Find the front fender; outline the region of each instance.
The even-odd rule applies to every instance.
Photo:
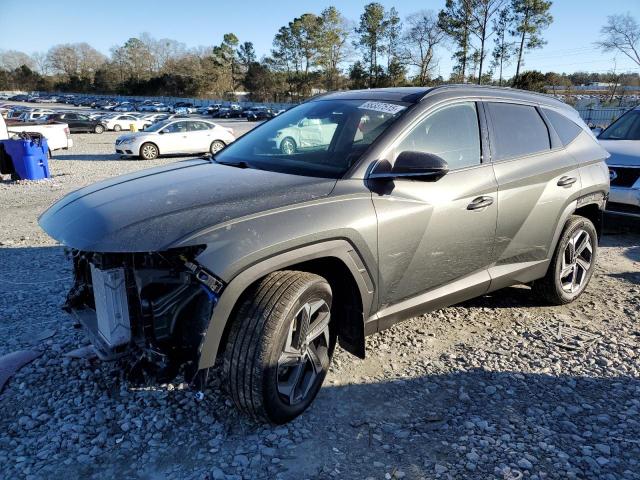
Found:
[[[224,333],[234,307],[243,292],[252,284],[259,279],[272,272],[283,269],[289,266],[314,259],[330,257],[337,258],[346,265],[356,282],[362,299],[364,318],[368,318],[373,301],[374,285],[371,277],[358,254],[350,243],[343,239],[339,239],[306,245],[268,258],[243,270],[228,283],[221,295],[215,307],[207,329],[199,348],[199,355],[198,370],[212,367],[215,363]]]

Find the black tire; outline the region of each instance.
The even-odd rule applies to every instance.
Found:
[[[151,160],[155,159],[159,156],[159,152],[158,147],[154,144],[150,142],[145,142],[147,143],[142,144],[140,148],[139,155],[141,159],[147,160]]]
[[[596,229],[590,220],[581,216],[573,215],[567,222],[562,234],[559,239],[546,275],[533,283],[533,292],[552,305],[562,305],[570,303],[577,299],[585,290],[593,274],[597,257],[598,240]],[[580,263],[576,262],[576,266],[571,273],[571,278],[562,275],[564,269],[570,268],[570,262],[572,254],[570,244],[577,235],[581,237],[577,239],[579,244],[588,235],[592,251],[588,255],[588,268],[584,268],[586,254],[578,255]],[[579,279],[579,286],[573,291],[574,279]],[[588,252],[588,248],[582,251]],[[574,246],[573,252],[577,251]],[[583,231],[585,235],[579,234]],[[566,289],[571,287],[572,291]]]
[[[115,123],[113,131],[114,130],[116,132],[120,132],[122,129],[120,125]]]
[[[237,407],[254,419],[274,424],[281,424],[289,421],[302,413],[312,402],[320,388],[328,370],[337,339],[329,315],[332,296],[330,287],[326,280],[318,275],[296,271],[279,271],[266,276],[246,292],[237,309],[230,330],[223,360],[223,367],[229,393]],[[281,379],[283,374],[294,375],[286,369],[294,370],[299,367],[282,367],[280,361],[285,355],[284,348],[297,335],[304,340],[297,339],[302,346],[300,351],[313,347],[314,357],[319,363],[311,362],[311,356],[305,361],[301,355],[299,366],[305,362],[301,369],[302,374],[294,376],[303,382],[298,389],[298,380],[294,380],[288,399],[281,390],[290,378]],[[306,335],[296,334],[293,328],[306,306],[324,303],[328,310],[323,317],[328,325],[317,338],[321,343],[306,342],[313,334],[315,325],[321,323],[318,316],[310,322],[311,327],[298,329]],[[322,367],[316,371],[315,364]],[[303,394],[295,396],[303,389]]]
[[[102,125],[96,125],[94,128],[94,133],[98,134],[102,134],[105,130],[104,126]]]
[[[209,151],[213,155],[214,155],[221,150],[226,147],[226,143],[220,140],[215,140],[211,143]]]
[[[290,137],[286,137],[281,141],[280,145],[280,149],[283,154],[289,155],[295,153],[297,149],[297,145],[294,139]]]

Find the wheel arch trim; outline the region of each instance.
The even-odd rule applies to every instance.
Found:
[[[356,283],[362,300],[363,320],[368,318],[373,301],[374,291],[374,284],[360,256],[352,245],[344,239],[337,239],[324,242],[311,244],[287,251],[261,261],[247,268],[232,279],[223,291],[214,309],[206,331],[201,342],[199,350],[198,370],[212,367],[215,363],[218,355],[220,344],[234,308],[238,300],[244,291],[256,281],[268,274],[278,270],[308,261],[329,257],[337,258],[348,268]]]

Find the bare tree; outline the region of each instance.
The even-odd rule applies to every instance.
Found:
[[[438,19],[432,11],[423,10],[415,13],[406,18],[406,22],[408,27],[404,37],[405,49],[404,55],[411,66],[417,67],[418,71],[418,79],[419,85],[424,86],[427,84],[433,71],[437,66],[437,60],[435,56],[435,48],[445,39],[446,34],[440,27],[438,23]]]
[[[34,63],[32,59],[25,53],[20,51],[12,50],[7,50],[3,51],[0,51],[0,68],[11,71],[21,67],[23,65],[24,65],[30,68],[34,68]]]
[[[46,60],[53,70],[69,77],[78,76],[92,80],[96,70],[106,62],[106,57],[95,49],[85,42],[82,43],[57,45],[51,48],[47,54]]]
[[[45,76],[49,74],[50,70],[50,66],[46,52],[35,52],[30,56],[38,73]]]
[[[620,51],[640,67],[640,26],[636,20],[628,13],[623,14],[607,16],[607,24],[601,28],[601,40],[595,43],[605,52],[612,51]]]

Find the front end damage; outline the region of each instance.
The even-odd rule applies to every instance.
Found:
[[[75,281],[67,297],[64,309],[75,316],[84,328],[99,357],[104,360],[125,359],[129,373],[136,377],[152,377],[157,381],[169,381],[182,372],[189,383],[196,378],[201,345],[215,305],[224,286],[222,282],[198,265],[195,259],[204,247],[189,248],[149,253],[97,253],[74,250],[70,252],[73,261]]]

